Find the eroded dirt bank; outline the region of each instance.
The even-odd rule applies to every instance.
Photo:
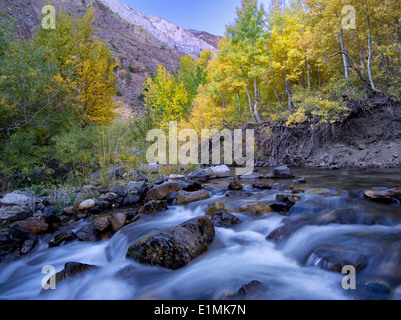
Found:
[[[326,126],[314,129],[311,128],[311,123],[305,123],[292,128],[288,127],[283,123],[275,126],[265,122],[260,126],[248,125],[243,128],[252,128],[256,130],[257,155],[256,156],[257,166],[276,166],[282,164],[298,167],[369,168],[396,168],[401,167],[401,102],[391,98],[385,97],[358,101],[347,101],[350,111],[341,123]]]

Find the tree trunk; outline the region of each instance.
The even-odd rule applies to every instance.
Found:
[[[239,104],[239,112],[241,116],[242,114],[241,99],[241,96],[239,91],[237,92]]]
[[[368,32],[368,61],[367,65],[368,73],[371,89],[375,92],[380,92],[376,87],[374,82],[371,69],[372,53],[372,34],[370,22],[369,11],[368,4],[366,0],[366,13]]]
[[[257,123],[261,123],[262,121],[258,111],[259,101],[259,94],[258,90],[257,77],[254,78],[255,95],[254,112],[255,118]]]
[[[308,88],[310,91],[311,87],[311,82],[310,69],[308,60],[307,58],[305,62],[306,64],[306,68],[307,78],[307,82]]]
[[[245,84],[246,90],[247,90],[248,100],[250,111],[253,121],[256,122],[256,121],[252,108],[252,99],[250,93],[249,88],[247,84]]]
[[[348,80],[349,80],[348,65],[348,61],[346,55],[343,55],[343,61],[345,74],[345,78]],[[343,31],[341,27],[340,30],[340,34],[339,32],[341,47],[341,51],[344,52],[345,52],[345,48],[343,36]]]
[[[294,111],[292,107],[292,103],[291,94],[288,83],[286,73],[286,69],[284,69],[285,88],[286,92],[288,108],[290,111],[291,112],[293,113]]]

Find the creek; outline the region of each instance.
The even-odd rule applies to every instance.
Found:
[[[365,189],[400,187],[401,171],[393,169],[365,170],[294,169],[293,173],[298,177],[305,177],[308,183],[295,186],[302,191],[287,217],[275,213],[262,216],[251,216],[234,210],[233,214],[243,222],[230,228],[216,227],[216,236],[208,251],[183,268],[173,271],[158,267],[142,265],[124,257],[130,245],[144,236],[167,227],[178,225],[192,218],[204,215],[208,207],[216,201],[224,201],[236,208],[247,203],[258,202],[273,203],[279,190],[260,190],[252,188],[252,181],[243,180],[244,190],[251,193],[249,197],[226,198],[228,179],[212,180],[202,185],[210,188],[212,198],[183,206],[173,206],[161,213],[144,217],[122,229],[110,239],[95,243],[73,242],[54,248],[49,248],[46,239],[41,240],[31,253],[16,260],[0,263],[0,299],[12,299],[141,300],[147,299],[168,300],[219,300],[229,292],[234,293],[243,286],[255,280],[265,285],[256,295],[245,297],[251,299],[308,300],[401,299],[401,206],[397,201],[389,204],[373,202],[362,196]],[[60,271],[66,262],[78,262],[101,267],[57,284],[56,290],[49,290],[41,295],[43,277],[42,268],[49,265]],[[357,264],[357,290],[344,290],[342,284],[345,274],[333,271],[335,261],[347,261]],[[302,221],[300,225],[279,241],[267,240],[267,236],[288,221]],[[341,218],[327,223],[315,223],[335,212],[342,212]],[[260,173],[267,173],[267,169],[260,169]],[[77,223],[74,232],[82,225]]]

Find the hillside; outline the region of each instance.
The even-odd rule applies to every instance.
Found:
[[[118,80],[117,86],[127,111],[131,107],[135,109],[140,108],[142,104],[141,96],[143,83],[149,76],[157,70],[158,64],[163,64],[169,72],[176,71],[178,68],[180,57],[188,53],[198,55],[200,51],[206,48],[213,48],[211,44],[217,44],[219,38],[203,32],[186,31],[159,17],[152,17],[121,4],[116,0],[55,0],[56,10],[62,7],[73,16],[82,16],[86,11],[88,7],[92,7],[95,15],[95,25],[98,30],[98,37],[107,44],[112,51],[113,55],[119,59],[121,65],[117,72]],[[18,25],[18,33],[23,40],[32,37],[39,26],[41,17],[42,0],[32,0],[27,2],[22,0],[0,0],[0,9],[14,17]],[[177,31],[172,34],[170,30]],[[203,40],[205,33],[207,38]]]

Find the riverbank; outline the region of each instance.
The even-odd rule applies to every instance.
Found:
[[[288,128],[284,123],[276,125],[265,123],[260,126],[249,125],[243,128],[252,128],[256,130],[256,139],[258,154],[256,165],[269,167],[284,164],[293,167],[302,167],[311,168],[315,167],[332,168],[358,168],[362,169],[371,168],[401,168],[401,103],[393,98],[389,97],[384,97],[357,101],[347,101],[346,105],[349,111],[341,122],[319,126],[309,122]]]

